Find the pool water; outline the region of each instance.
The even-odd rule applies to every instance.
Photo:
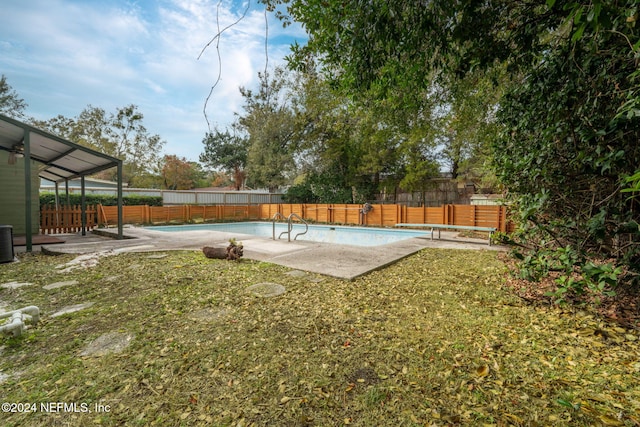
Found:
[[[297,241],[309,241],[359,246],[377,246],[400,241],[416,237],[424,237],[429,235],[428,231],[386,229],[378,228],[318,225],[310,225],[307,233],[297,236]],[[243,234],[271,238],[273,234],[273,222],[240,222],[238,223],[227,223],[169,226],[154,226],[148,228],[156,231],[171,232],[192,231],[201,230]],[[305,231],[304,224],[294,223],[290,241],[293,241],[296,235]],[[275,230],[276,240],[282,232],[287,231],[287,223],[275,223]],[[287,241],[287,235],[283,234],[280,240]]]

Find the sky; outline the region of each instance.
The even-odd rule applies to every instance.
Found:
[[[265,22],[264,5],[252,0],[4,0],[0,8],[0,73],[6,76],[7,82],[28,105],[24,114],[44,121],[56,116],[75,117],[89,105],[115,113],[118,108],[134,104],[144,116],[143,123],[150,134],[158,134],[165,142],[163,152],[196,161],[203,150],[202,141],[210,125],[224,128],[233,122],[235,112],[241,112],[243,103],[238,87],[254,88],[258,84],[258,71],[283,63],[292,42],[305,43],[306,36],[301,26],[293,25],[284,29],[272,14],[267,14],[267,26]],[[249,9],[242,21],[226,31],[199,55],[220,30],[237,21],[244,13],[248,5]],[[219,76],[219,81],[212,93],[204,115],[205,101]]]

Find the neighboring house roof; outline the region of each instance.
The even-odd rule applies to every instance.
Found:
[[[121,160],[69,141],[0,114],[0,148],[16,155],[29,155],[30,159],[42,163],[38,173],[40,177],[56,182],[88,175],[117,166]]]

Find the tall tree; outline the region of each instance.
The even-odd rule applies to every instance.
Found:
[[[463,78],[452,79],[441,94],[442,110],[446,112],[439,122],[438,137],[444,146],[441,155],[454,179],[458,178],[474,182],[482,187],[495,187],[495,176],[491,167],[491,145],[496,138],[500,128],[497,122],[496,114],[499,104],[501,93],[508,81],[503,69],[496,66],[490,73],[478,72],[471,73]],[[493,82],[500,82],[499,87]]]
[[[195,172],[191,163],[185,158],[180,158],[175,155],[165,155],[163,158],[163,165],[161,171],[161,175],[163,179],[163,187],[170,190],[188,190],[194,187]]]
[[[224,171],[232,176],[234,186],[237,191],[244,187],[246,176],[245,170],[247,162],[249,139],[241,135],[236,126],[232,126],[231,130],[227,129],[223,131],[217,128],[207,134],[203,140],[204,148],[204,152],[200,154],[199,161],[215,169],[220,168]]]
[[[138,107],[134,105],[130,105],[118,109],[112,120],[111,130],[116,146],[115,156],[125,159],[124,169],[126,178],[130,184],[135,186],[136,177],[148,171],[151,166],[159,159],[162,148],[166,143],[158,134],[150,134],[142,123],[144,117],[142,113],[138,111]]]
[[[249,141],[247,160],[248,181],[255,187],[267,187],[272,191],[289,182],[294,166],[292,150],[292,138],[294,134],[293,114],[291,106],[290,89],[292,82],[284,69],[276,68],[273,72],[259,73],[260,86],[257,92],[244,88],[239,88],[244,99],[244,112],[239,115],[239,124],[242,130],[247,133]]]
[[[9,84],[5,75],[4,74],[0,76],[0,113],[16,119],[23,119],[25,115],[24,114],[27,104]]]
[[[429,179],[438,174],[438,166],[435,158],[436,142],[432,116],[430,110],[404,111],[396,99],[375,102],[361,98],[357,103],[330,85],[326,79],[314,72],[300,73],[294,93],[296,118],[296,132],[294,136],[296,155],[306,179],[295,184],[296,201],[306,194],[311,200],[338,203],[356,203],[372,200],[381,187],[391,187],[392,192],[400,184],[404,190],[416,191],[423,190]]]
[[[354,193],[358,192],[357,186],[358,166],[363,160],[357,141],[352,140],[353,130],[358,120],[355,116],[351,105],[345,98],[337,96],[323,79],[315,73],[299,73],[295,87],[294,98],[295,125],[293,138],[295,142],[296,158],[302,178],[291,191],[291,200],[311,202],[334,203],[353,203]]]
[[[297,83],[294,93],[295,129],[294,139],[296,152],[296,159],[300,172],[304,174],[304,179],[297,182],[294,191],[296,200],[306,196],[310,200],[328,203],[359,203],[372,199],[382,176],[394,176],[401,161],[397,148],[399,141],[393,134],[389,119],[391,116],[380,108],[374,111],[352,102],[345,96],[331,87],[325,79],[313,71],[298,74]]]

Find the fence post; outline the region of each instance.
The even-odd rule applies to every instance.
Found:
[[[98,209],[98,224],[103,224],[108,225],[106,215],[104,211],[103,205],[100,203],[97,205]]]
[[[40,212],[40,225],[41,233],[45,234],[49,234],[46,232],[47,222],[47,217],[46,212],[48,205],[45,205],[41,207]]]
[[[476,205],[471,205],[471,210],[472,224],[470,225],[475,226],[477,225],[476,210]]]

